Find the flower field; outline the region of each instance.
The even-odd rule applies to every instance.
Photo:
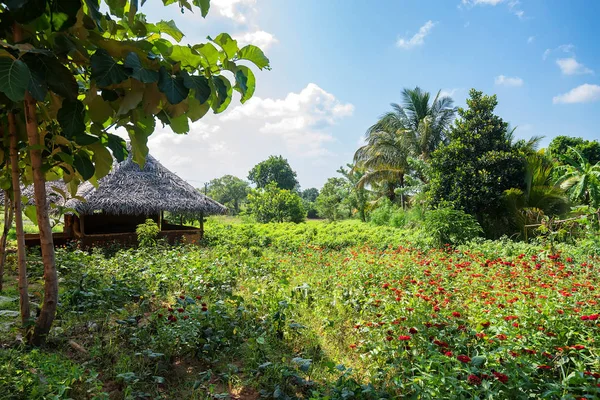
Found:
[[[0,349],[0,383],[19,399],[54,395],[76,398],[250,398],[305,399],[454,398],[504,399],[537,398],[592,399],[600,397],[600,288],[600,260],[594,256],[591,245],[548,247],[502,241],[475,243],[457,248],[429,249],[368,231],[381,229],[364,225],[356,236],[377,238],[352,244],[342,237],[358,228],[353,223],[325,224],[304,225],[305,232],[286,233],[286,223],[277,227],[209,224],[208,246],[119,251],[115,254],[59,251],[62,285],[60,319],[50,339],[51,351],[35,353],[36,370],[27,362],[33,355],[24,349]],[[324,230],[336,230],[343,242],[319,242]],[[45,355],[63,366],[58,371],[40,361]],[[73,341],[85,350],[73,351]]]

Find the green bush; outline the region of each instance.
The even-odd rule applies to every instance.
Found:
[[[461,210],[457,210],[448,206],[443,206],[436,209],[428,211],[425,215],[422,225],[423,230],[432,237],[435,244],[439,246],[446,244],[462,244],[479,236],[483,231],[476,219],[472,215],[468,214]]]
[[[257,221],[262,223],[275,222],[291,222],[298,223],[304,221],[306,213],[299,195],[289,190],[281,189],[274,183],[270,183],[263,189],[253,190],[248,196],[248,209],[250,214],[255,217]]]
[[[151,219],[147,219],[144,223],[137,226],[136,230],[138,241],[140,247],[150,247],[155,246],[157,242],[156,240],[160,231],[160,229],[155,221]]]

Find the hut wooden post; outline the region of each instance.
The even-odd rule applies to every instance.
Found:
[[[160,231],[162,231],[162,227],[164,216],[164,211],[160,211],[159,218],[158,226],[159,226]]]
[[[204,213],[201,213],[200,216],[200,238],[202,239],[204,235]]]
[[[85,236],[84,223],[84,216],[82,213],[79,218],[80,226],[80,230],[81,236]]]

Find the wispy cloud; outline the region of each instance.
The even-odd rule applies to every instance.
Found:
[[[501,86],[515,87],[519,87],[523,85],[524,83],[523,79],[522,79],[518,77],[509,77],[504,75],[500,75],[495,78],[495,84]]]
[[[401,38],[397,40],[396,46],[405,49],[411,49],[415,47],[423,45],[425,37],[429,35],[429,34],[433,28],[437,23],[429,20],[421,27],[417,33],[410,38]]]
[[[527,40],[527,43],[530,44],[534,42],[536,38],[535,36],[529,36]]]
[[[575,75],[588,74],[592,74],[595,72],[584,65],[578,62],[573,56],[569,58],[565,58],[557,59],[556,62],[559,67],[564,75]]]
[[[495,6],[499,4],[503,3],[507,4],[509,11],[516,15],[520,19],[525,19],[525,12],[520,8],[521,2],[518,0],[461,0],[461,6],[472,7],[481,5],[484,6]]]
[[[546,60],[550,55],[551,54],[555,52],[561,52],[573,55],[574,53],[573,54],[575,47],[573,44],[563,44],[553,49],[549,48],[544,51],[543,56],[543,60]]]
[[[587,103],[594,102],[600,100],[600,86],[593,84],[584,84],[575,88],[564,94],[556,96],[552,99],[554,104],[564,104]]]
[[[278,39],[272,34],[268,32],[262,30],[258,30],[253,32],[248,32],[240,34],[234,35],[233,38],[237,40],[240,47],[250,44],[256,45],[264,51],[265,51],[274,44],[278,43]]]

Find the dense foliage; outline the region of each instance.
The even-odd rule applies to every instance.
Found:
[[[249,173],[248,178],[251,182],[255,184],[257,188],[264,188],[272,182],[276,184],[279,188],[289,190],[296,190],[299,188],[299,184],[296,178],[296,172],[292,169],[287,160],[280,156],[271,156],[266,160],[261,162],[254,166]]]
[[[471,90],[466,109],[458,108],[459,117],[448,134],[449,143],[432,154],[430,191],[431,203],[435,206],[445,201],[450,202],[457,208],[476,216],[480,222],[497,215],[503,206],[502,202],[504,191],[513,188],[523,188],[524,182],[525,163],[522,157],[512,149],[508,137],[508,125],[493,112],[497,103],[496,96],[487,96],[475,90]],[[490,231],[497,227],[492,226]]]
[[[304,220],[306,214],[300,197],[297,193],[290,190],[280,188],[275,182],[271,182],[261,189],[256,189],[251,191],[248,196],[248,212],[259,222],[293,222],[298,223]]]
[[[239,214],[241,205],[245,203],[250,189],[249,185],[246,181],[231,175],[225,175],[225,176],[211,180],[207,186],[207,195],[227,207],[233,215]]]
[[[380,399],[385,398],[595,398],[600,395],[597,302],[599,241],[590,240],[553,247],[504,241],[484,241],[454,248],[410,244],[417,237],[413,232],[350,221],[338,223],[311,222],[303,224],[226,224],[209,220],[206,247],[183,247],[122,250],[108,257],[101,250],[88,253],[73,249],[59,250],[57,256],[63,282],[58,321],[49,338],[53,351],[32,351],[17,347],[0,349],[0,382],[5,393],[14,398],[236,398]],[[1,344],[13,340],[0,334]],[[0,308],[12,307],[10,302],[1,304]]]

